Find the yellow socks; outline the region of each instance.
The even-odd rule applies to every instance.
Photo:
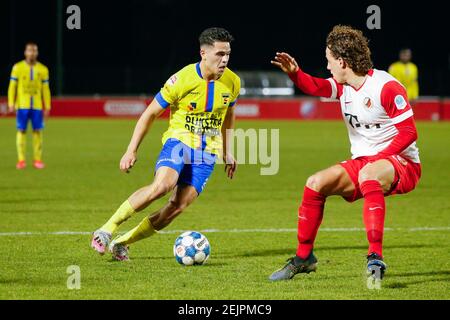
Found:
[[[18,161],[25,161],[26,145],[26,132],[18,131],[17,130],[16,138],[16,142],[18,158]]]
[[[129,244],[133,243],[139,240],[149,237],[155,233],[156,231],[150,221],[149,217],[145,217],[136,227],[125,234],[121,236],[114,240],[116,243]],[[100,229],[107,232],[113,234],[119,226],[121,224],[127,220],[136,213],[128,200],[126,200],[119,208],[116,212]]]
[[[42,161],[42,151],[43,135],[41,130],[37,131],[33,131],[33,145],[34,161]]]
[[[116,243],[120,243],[126,245],[128,245],[135,242],[143,239],[149,237],[155,233],[156,233],[156,231],[150,221],[149,217],[147,215],[139,224],[139,225],[125,234],[121,236],[114,240]]]
[[[137,212],[132,208],[132,207],[129,201],[127,199],[117,210],[113,216],[100,228],[102,230],[108,232],[112,234],[119,226],[121,224],[127,220],[134,214]]]

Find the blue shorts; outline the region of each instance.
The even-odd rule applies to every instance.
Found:
[[[44,123],[43,110],[29,109],[18,109],[16,113],[16,125],[18,130],[24,131],[26,130],[28,125],[28,121],[31,120],[33,130],[40,130],[44,128]]]
[[[179,139],[170,138],[165,143],[161,151],[155,166],[155,172],[161,167],[163,166],[172,168],[178,172],[179,176],[177,184],[183,184],[192,185],[196,190],[199,195],[202,192],[213,170],[216,159],[216,155],[205,152],[200,149],[193,149],[178,140]]]

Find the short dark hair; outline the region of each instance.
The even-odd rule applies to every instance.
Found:
[[[216,27],[212,27],[205,30],[200,34],[199,38],[200,46],[205,45],[214,45],[214,42],[230,42],[234,40],[233,36],[226,30],[224,28]]]

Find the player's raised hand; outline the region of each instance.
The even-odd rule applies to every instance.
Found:
[[[299,67],[295,59],[288,54],[284,52],[277,52],[275,56],[274,60],[271,60],[271,63],[276,66],[280,68],[283,72],[288,73],[293,73],[298,71]]]
[[[124,172],[129,173],[129,171],[134,165],[137,160],[136,153],[137,152],[131,152],[127,151],[123,156],[120,162],[120,170]]]
[[[233,156],[230,154],[226,154],[228,155],[224,156],[225,166],[225,170],[224,170],[226,173],[228,178],[232,179],[237,168],[237,163]]]

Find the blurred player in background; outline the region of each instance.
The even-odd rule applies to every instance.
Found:
[[[236,163],[227,146],[226,129],[234,128],[234,106],[240,90],[240,78],[227,68],[231,51],[230,43],[233,39],[229,32],[221,28],[209,28],[202,32],[199,38],[201,61],[187,66],[169,78],[164,86],[139,119],[127,150],[120,161],[120,169],[126,173],[136,163],[138,147],[154,121],[169,107],[171,112],[169,126],[162,139],[163,147],[156,163],[154,180],[151,184],[138,190],[129,197],[106,223],[93,233],[91,246],[102,255],[108,247],[116,260],[128,260],[128,246],[136,241],[149,237],[166,226],[199,196],[213,170],[217,156],[222,153],[226,164],[225,169],[229,178],[232,178],[236,169]],[[135,228],[111,241],[112,235],[121,224],[137,212],[142,211],[153,202],[173,190],[173,192],[167,204],[162,208],[145,217]]]
[[[327,79],[316,78],[302,71],[295,60],[288,53],[277,53],[273,64],[288,74],[292,81],[305,93],[316,96],[339,99],[344,120],[347,126],[351,147],[352,158],[318,172],[307,179],[302,202],[298,212],[298,246],[296,254],[283,268],[273,273],[269,279],[274,281],[291,279],[295,274],[315,271],[317,260],[313,253],[314,240],[322,220],[325,202],[328,196],[338,195],[351,202],[364,197],[363,218],[369,244],[367,260],[367,272],[369,277],[383,276],[387,265],[383,261],[382,248],[385,214],[385,196],[406,193],[414,189],[421,175],[421,168],[418,149],[416,145],[417,133],[411,107],[408,101],[405,89],[399,82],[385,71],[373,69],[367,40],[360,31],[347,26],[334,26],[327,38],[326,49],[327,68],[333,76]]]
[[[33,139],[33,149],[34,159],[33,166],[38,169],[43,169],[45,165],[42,160],[42,152],[43,136],[42,131],[44,127],[44,116],[47,117],[51,108],[51,97],[49,85],[49,72],[47,67],[41,63],[37,61],[38,53],[38,47],[36,43],[32,42],[28,42],[25,47],[25,60],[19,62],[14,65],[12,69],[8,91],[8,108],[10,113],[16,111],[17,125],[16,143],[18,156],[17,169],[24,169],[26,166],[26,132],[29,120],[31,123],[33,131],[32,135]]]
[[[401,83],[406,89],[407,95],[410,102],[414,102],[418,98],[419,94],[418,75],[418,69],[416,65],[411,61],[412,55],[411,49],[406,48],[399,51],[399,61],[394,63],[389,67],[388,72]]]

